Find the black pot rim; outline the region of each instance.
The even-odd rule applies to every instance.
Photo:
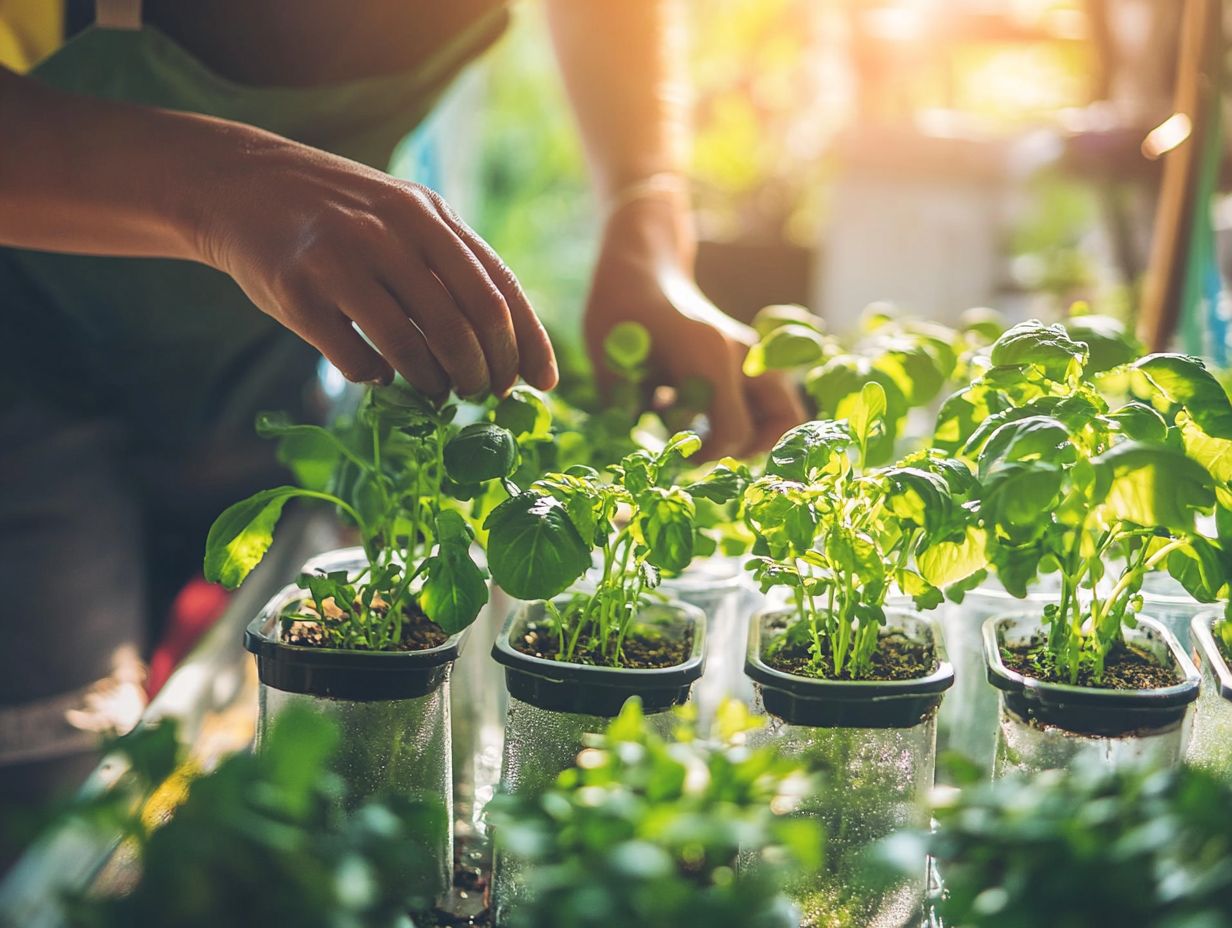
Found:
[[[1191,633],[1193,637],[1195,649],[1195,664],[1199,661],[1205,661],[1209,663],[1212,675],[1218,685],[1218,695],[1225,700],[1232,701],[1232,671],[1214,639],[1213,624],[1223,616],[1217,611],[1207,611],[1194,616],[1191,621]]]
[[[1183,679],[1180,683],[1158,688],[1135,690],[1108,689],[1047,682],[1018,673],[1005,666],[1000,654],[1000,630],[1007,623],[1022,618],[1014,615],[989,618],[983,625],[982,632],[987,677],[990,683],[1003,692],[1006,707],[1022,719],[1056,727],[1078,734],[1113,737],[1171,727],[1181,722],[1189,705],[1199,696],[1200,675],[1175,638],[1164,625],[1148,616],[1137,616],[1138,627],[1152,631],[1164,643]]]
[[[795,675],[771,667],[761,658],[763,629],[771,620],[795,615],[790,609],[776,608],[758,612],[750,624],[745,666],[745,674],[760,686],[763,704],[767,711],[789,723],[814,727],[911,728],[931,717],[954,682],[954,671],[948,657],[940,624],[935,618],[909,609],[888,609],[886,614],[922,624],[932,638],[938,666],[928,675],[916,679],[888,681],[860,680],[831,680]],[[892,628],[895,620],[890,617],[888,623]]]
[[[506,684],[510,696],[542,709],[579,714],[609,717],[616,716],[627,699],[635,695],[640,697],[646,712],[662,711],[687,702],[692,684],[702,675],[705,662],[706,615],[694,606],[670,599],[655,607],[673,610],[692,626],[693,638],[689,657],[683,663],[663,668],[614,668],[551,660],[520,652],[509,643],[514,627],[527,618],[531,610],[542,607],[542,601],[518,604],[507,616],[493,644],[491,657],[505,668]]]
[[[244,636],[244,648],[255,655],[261,683],[283,691],[326,698],[366,701],[417,698],[433,692],[445,682],[452,664],[460,655],[463,642],[469,629],[454,634],[437,647],[418,651],[357,651],[286,644],[279,640],[279,619],[289,604],[306,597],[303,590],[291,583],[275,595],[247,627]]]

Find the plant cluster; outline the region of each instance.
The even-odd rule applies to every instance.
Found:
[[[747,479],[747,469],[733,460],[724,461],[701,479],[681,487],[676,481],[685,460],[699,449],[702,441],[692,432],[680,432],[655,451],[639,448],[608,469],[610,480],[584,464],[542,476],[498,506],[486,519],[488,560],[495,581],[513,597],[544,600],[558,641],[558,658],[572,661],[581,649],[616,667],[622,665],[625,639],[664,573],[675,574],[684,570],[697,555],[713,553],[717,545],[698,522],[696,497],[722,504],[737,498]],[[553,601],[586,573],[595,564],[591,588],[572,591],[564,601]]]
[[[745,360],[745,373],[753,377],[769,370],[783,370],[798,374],[819,418],[846,419],[868,381],[881,386],[886,398],[883,426],[868,448],[868,463],[879,464],[892,460],[912,410],[926,409],[940,397],[947,385],[966,379],[974,354],[997,338],[1004,326],[992,310],[968,310],[957,329],[906,317],[889,304],[879,303],[866,307],[857,336],[846,340],[826,333],[821,319],[799,306],[769,306],[760,311],[752,323],[760,336]]]
[[[487,810],[499,846],[526,865],[527,897],[512,916],[511,925],[541,928],[674,928],[687,922],[723,928],[793,928],[799,921],[778,889],[796,868],[815,868],[820,864],[821,836],[812,822],[777,814],[793,802],[792,784],[803,785],[796,765],[781,758],[773,747],[752,749],[696,742],[685,733],[671,743],[656,735],[644,720],[639,701],[632,699],[603,735],[590,736],[575,766],[561,773],[553,787],[538,795],[500,795]],[[740,705],[729,702],[720,714],[724,735],[732,740],[755,724]]]
[[[448,827],[443,806],[435,797],[393,796],[370,800],[346,814],[342,781],[328,771],[338,732],[324,718],[305,710],[287,709],[256,753],[233,754],[207,775],[194,771],[181,755],[174,723],[167,722],[123,736],[112,747],[127,769],[107,791],[79,801],[64,814],[67,820],[82,822],[110,836],[118,832],[139,873],[134,885],[117,895],[79,894],[65,901],[66,922],[76,928],[129,928],[136,925],[217,926],[264,926],[290,923],[311,928],[395,928],[406,925],[406,913],[431,908],[430,886],[417,884],[416,875],[434,872],[417,835]]]
[[[921,609],[934,607],[942,601],[944,588],[973,577],[984,565],[982,535],[974,524],[975,479],[965,465],[923,451],[889,467],[868,467],[869,450],[888,427],[886,394],[881,384],[870,380],[848,406],[846,419],[808,422],[787,432],[772,450],[764,476],[749,484],[744,494],[744,516],[757,538],[750,567],[764,590],[784,586],[790,594],[798,620],[774,645],[809,644],[811,674],[858,679],[869,675],[881,628],[886,624],[885,602],[893,588],[912,596]]]
[[[482,494],[487,483],[508,478],[519,464],[519,446],[510,430],[489,421],[456,426],[457,405],[438,406],[400,382],[366,391],[354,417],[344,418],[330,428],[288,422],[285,416],[264,414],[256,422],[259,434],[281,439],[280,456],[301,483],[264,490],[226,509],[213,525],[206,542],[205,577],[233,589],[256,567],[269,549],[282,509],[292,498],[331,502],[356,528],[368,562],[356,576],[343,571],[302,575],[298,581],[307,593],[304,610],[284,616],[284,623],[307,622],[320,630],[325,646],[348,649],[385,650],[400,648],[408,615],[421,612],[449,635],[470,625],[487,599],[486,571],[472,558],[473,529],[462,514],[462,503]]]
[[[975,465],[979,483],[979,518],[985,532],[987,556],[1007,592],[1022,597],[1040,574],[1060,574],[1059,602],[1046,608],[1048,669],[1073,683],[1086,674],[1097,684],[1102,678],[1106,659],[1141,606],[1139,591],[1147,572],[1165,569],[1198,600],[1211,603],[1223,593],[1232,570],[1226,547],[1228,518],[1220,517],[1218,538],[1208,538],[1198,530],[1196,515],[1211,513],[1232,472],[1221,454],[1232,449],[1232,406],[1222,388],[1197,360],[1179,355],[1153,355],[1137,360],[1137,352],[1107,332],[1101,339],[1089,323],[1071,336],[1064,327],[1031,321],[1011,328],[992,347],[984,374],[944,403],[938,421],[935,446]]]
[[[1054,770],[1030,778],[1013,777],[990,784],[973,780],[934,811],[938,826],[934,836],[921,836],[936,857],[946,888],[936,907],[945,924],[971,928],[1029,928],[1040,925],[1091,928],[1113,925],[1174,928],[1184,925],[1232,926],[1232,787],[1208,773],[1191,768],[1151,772],[1130,770],[1110,771],[1089,766],[1070,771]]]

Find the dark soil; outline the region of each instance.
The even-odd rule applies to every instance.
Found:
[[[676,666],[687,661],[692,649],[692,633],[680,638],[673,638],[644,629],[634,628],[625,636],[622,649],[623,659],[618,666],[628,669],[656,669]],[[559,660],[559,638],[553,629],[532,625],[520,639],[511,640],[512,647],[521,653],[549,660]],[[615,666],[601,654],[597,643],[580,640],[571,658],[573,663],[595,666]]]
[[[1125,690],[1137,690],[1162,688],[1183,682],[1174,668],[1160,663],[1156,657],[1143,650],[1121,643],[1116,643],[1107,655],[1102,681],[1096,683],[1089,667],[1085,666],[1080,670],[1076,685],[1094,688]],[[1020,674],[1051,683],[1070,683],[1069,674],[1055,667],[1052,655],[1043,641],[1033,641],[1028,643],[1001,649],[1002,660],[1006,667]]]
[[[887,632],[880,637],[878,647],[872,656],[870,673],[858,679],[874,681],[892,681],[918,679],[931,673],[938,667],[934,648],[930,645],[914,641],[899,632]],[[819,668],[814,665],[810,647],[806,643],[784,645],[765,657],[766,663],[774,669],[802,677],[814,677],[833,680],[853,680],[847,668],[841,675],[835,675],[829,651],[824,650]]]
[[[402,639],[394,651],[419,651],[438,647],[446,641],[448,636],[440,627],[429,619],[416,602],[411,601],[403,607]],[[285,644],[310,647],[331,647],[319,623],[306,621],[296,621],[283,628],[281,639]],[[302,614],[306,605],[301,603],[295,611]]]

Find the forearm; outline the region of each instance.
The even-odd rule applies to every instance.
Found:
[[[558,56],[600,196],[609,201],[629,185],[649,176],[685,170],[689,134],[681,5],[671,0],[548,0],[549,16]]]
[[[218,162],[219,153],[241,147],[248,128],[212,118],[110,102],[66,93],[0,68],[0,244],[49,251],[118,256],[168,257],[201,260],[199,240],[200,200],[207,195],[210,180],[203,169],[194,174],[194,167]]]

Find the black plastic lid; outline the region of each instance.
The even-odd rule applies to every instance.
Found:
[[[1166,687],[1141,690],[1121,690],[1045,682],[1018,673],[1005,666],[999,650],[1009,623],[1022,622],[1022,617],[1004,616],[987,620],[983,626],[983,640],[988,681],[1003,692],[1006,709],[1025,722],[1055,727],[1075,734],[1103,737],[1119,737],[1161,732],[1181,724],[1189,706],[1199,695],[1200,676],[1174,636],[1160,623],[1143,615],[1137,618],[1139,637],[1155,637],[1166,647],[1183,679],[1181,683]]]
[[[1212,677],[1217,682],[1218,694],[1225,700],[1232,701],[1232,670],[1229,666],[1213,635],[1213,624],[1223,617],[1220,612],[1210,611],[1194,616],[1191,622],[1191,633],[1194,644],[1194,662],[1201,666],[1208,666]]]
[[[886,610],[890,627],[906,629],[913,624],[926,631],[934,644],[938,663],[936,669],[927,676],[911,680],[889,681],[858,680],[854,681],[830,680],[795,675],[771,668],[762,658],[762,642],[769,625],[793,614],[782,610],[759,613],[750,624],[745,673],[759,685],[763,705],[766,710],[789,724],[821,728],[911,728],[932,717],[940,706],[944,693],[954,683],[954,671],[948,660],[940,627],[933,619],[906,611]]]
[[[259,678],[262,683],[282,691],[325,698],[358,701],[398,700],[422,697],[436,690],[448,679],[452,663],[459,656],[465,631],[453,635],[438,647],[419,651],[355,651],[290,645],[279,640],[279,618],[292,603],[304,599],[303,590],[289,585],[273,598],[245,630],[244,647],[256,656]]]
[[[699,609],[674,600],[650,608],[670,612],[673,622],[688,623],[692,631],[692,648],[687,661],[671,667],[651,669],[601,667],[546,659],[520,652],[511,646],[510,639],[514,632],[543,615],[543,604],[539,602],[520,606],[509,614],[493,645],[492,657],[505,668],[506,687],[511,697],[544,710],[614,718],[631,696],[639,696],[646,713],[663,711],[685,703],[689,697],[692,684],[701,676],[704,666],[705,616]]]

